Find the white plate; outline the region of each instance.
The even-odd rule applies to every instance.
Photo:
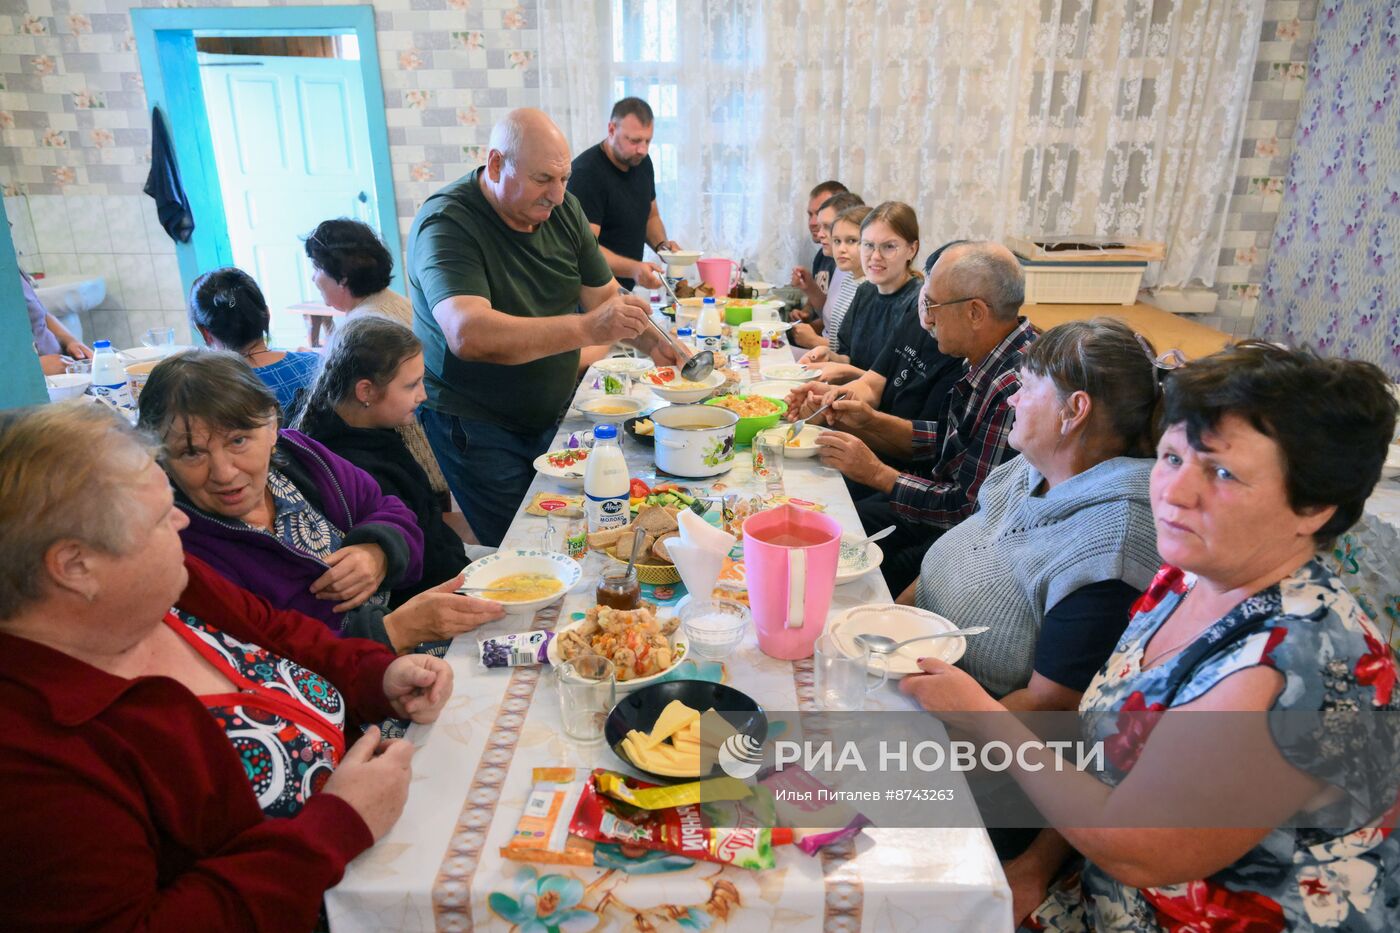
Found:
[[[703,255],[703,251],[687,250],[679,250],[677,251],[661,251],[656,254],[667,264],[683,268],[694,265]]]
[[[163,359],[168,356],[191,349],[192,347],[180,345],[174,345],[168,348],[160,347],[154,348],[142,346],[117,351],[117,355],[127,364]]]
[[[547,452],[534,460],[534,468],[539,473],[557,480],[567,486],[581,488],[583,481],[583,474],[588,452],[586,449],[578,449],[585,457],[570,467],[562,467],[552,464],[549,460],[550,455],[566,453],[569,448],[562,448],[558,450]],[[568,475],[569,472],[576,472],[578,475]]]
[[[954,630],[958,627],[942,616],[913,607],[890,604],[857,607],[842,614],[828,624],[828,628],[839,647],[852,656],[860,652],[853,639],[857,634],[880,634],[900,641],[923,635]],[[916,663],[919,657],[938,657],[951,664],[962,658],[966,645],[965,638],[944,638],[906,646],[888,657],[888,669],[892,675],[914,674],[922,672]]]
[[[464,571],[462,586],[483,587],[502,577],[518,573],[550,573],[563,583],[563,588],[556,594],[524,602],[500,602],[501,606],[510,614],[529,614],[564,597],[581,579],[582,567],[566,555],[538,550],[516,549],[501,551],[473,562]]]
[[[835,580],[837,586],[853,581],[878,568],[883,561],[883,552],[875,542],[867,542],[863,548],[855,545],[864,535],[842,535],[840,546],[840,551]]]
[[[769,379],[787,382],[805,382],[817,379],[820,375],[819,371],[810,369],[799,364],[778,364],[780,365],[762,367],[762,374]]]
[[[764,381],[753,383],[747,393],[783,400],[795,389],[797,384],[793,382],[774,379],[765,379]],[[761,375],[767,375],[766,368]]]
[[[616,356],[602,359],[594,363],[594,368],[601,372],[616,375],[625,375],[638,376],[652,368],[654,364],[650,359],[637,357]]]
[[[628,692],[655,682],[667,675],[688,657],[689,649],[682,629],[679,625],[670,638],[672,649],[672,662],[670,666],[648,677],[616,682],[616,689],[619,694]],[[559,653],[558,644],[559,636],[564,632],[580,627],[585,620],[579,620],[556,629],[555,638],[551,639],[547,649],[547,658],[550,665],[556,669],[563,660]],[[658,618],[663,618],[662,614],[658,611]]]

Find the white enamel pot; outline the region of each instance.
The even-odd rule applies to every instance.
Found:
[[[696,405],[672,405],[658,409],[650,416],[655,426],[655,463],[659,470],[677,477],[698,478],[720,475],[732,468],[735,454],[735,427],[739,419],[736,413],[716,406]]]

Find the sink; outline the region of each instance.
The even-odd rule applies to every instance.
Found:
[[[94,308],[106,298],[105,278],[99,276],[63,276],[59,275],[35,280],[35,289],[38,297],[48,311],[61,319]]]

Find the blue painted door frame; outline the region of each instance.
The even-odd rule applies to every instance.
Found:
[[[181,178],[194,217],[195,231],[190,243],[175,245],[185,293],[201,272],[232,263],[225,216],[201,84],[195,45],[196,36],[356,34],[358,41],[370,139],[380,234],[396,264],[392,287],[405,293],[401,270],[401,248],[389,153],[383,89],[379,69],[373,10],[372,6],[254,7],[184,9],[144,8],[130,10],[149,108],[159,107],[166,121]]]
[[[21,285],[20,275],[9,226],[5,221],[4,211],[0,208],[0,409],[20,407],[46,402],[48,398],[39,361],[34,349],[34,340]]]

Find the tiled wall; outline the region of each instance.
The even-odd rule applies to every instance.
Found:
[[[1298,115],[1317,10],[1317,0],[1267,0],[1253,87],[1248,107],[1234,193],[1229,207],[1215,287],[1219,297],[1214,313],[1193,318],[1239,338],[1253,332],[1255,313],[1267,263]]]
[[[231,2],[184,0],[11,0],[0,5],[0,182],[24,269],[53,275],[100,272],[107,278],[109,298],[83,324],[89,339],[95,334],[129,345],[154,324],[186,325],[172,244],[155,223],[153,203],[140,192],[149,169],[150,123],[128,12],[134,6],[263,6],[256,0]],[[480,163],[492,123],[511,108],[539,103],[535,0],[373,0],[400,233],[406,234],[418,205],[434,190]],[[329,4],[345,0],[295,0],[302,5]]]

